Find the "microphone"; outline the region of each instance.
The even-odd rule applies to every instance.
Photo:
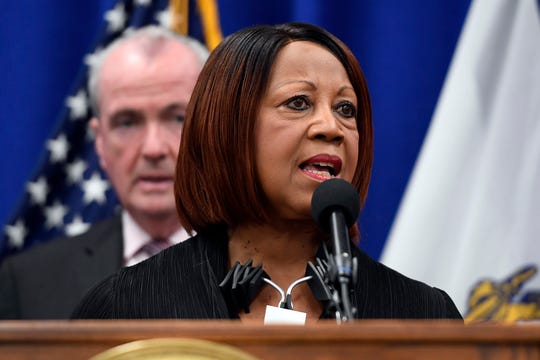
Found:
[[[349,284],[353,275],[353,271],[352,267],[353,263],[351,256],[349,234],[348,230],[356,221],[358,217],[360,208],[360,201],[359,196],[355,188],[348,182],[342,179],[336,178],[322,182],[316,189],[311,200],[312,215],[315,220],[324,231],[331,233],[333,249],[333,253],[336,269],[333,280],[335,288],[341,290],[342,315],[342,320],[347,320],[352,318],[353,312],[350,305],[349,292]]]

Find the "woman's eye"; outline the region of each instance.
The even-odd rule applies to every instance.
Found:
[[[185,120],[185,116],[183,115],[177,115],[174,117],[176,122],[181,123],[183,124]]]
[[[286,104],[289,108],[296,110],[305,110],[309,108],[309,100],[304,96],[297,96],[287,101]]]
[[[356,117],[356,108],[352,103],[348,102],[343,102],[339,104],[338,105],[336,109],[341,115],[347,118],[352,118]]]

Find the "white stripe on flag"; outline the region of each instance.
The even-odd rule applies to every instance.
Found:
[[[525,265],[530,264],[538,268],[540,264],[540,17],[536,0],[475,0],[470,9],[427,136],[382,256],[382,262],[409,276],[446,290],[465,316],[469,294],[476,282],[485,279],[501,282]],[[540,274],[536,274],[521,290],[540,292]]]

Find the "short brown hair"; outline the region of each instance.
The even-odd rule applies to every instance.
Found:
[[[373,156],[373,136],[371,107],[367,84],[359,64],[349,48],[326,30],[310,24],[300,23],[289,23],[273,26],[267,25],[257,26],[241,30],[227,37],[211,54],[200,75],[188,106],[177,163],[175,185],[176,206],[180,219],[186,230],[199,232],[219,223],[233,227],[244,222],[264,222],[268,216],[264,207],[265,197],[259,182],[255,164],[255,141],[254,130],[261,99],[265,94],[273,64],[279,51],[288,44],[295,41],[311,41],[329,50],[344,66],[358,99],[357,127],[359,134],[358,162],[352,182],[359,194],[362,206],[366,198],[370,179]]]

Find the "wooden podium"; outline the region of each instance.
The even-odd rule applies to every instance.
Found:
[[[78,320],[74,321],[0,321],[0,359],[87,359],[115,346],[137,340],[156,338],[180,338],[201,339],[233,346],[260,359],[379,359],[540,359],[540,324],[474,324],[466,325],[450,321],[390,321],[364,320],[338,325],[333,321],[325,321],[304,326],[293,326],[246,324],[234,321],[128,320],[117,320],[89,321]]]

